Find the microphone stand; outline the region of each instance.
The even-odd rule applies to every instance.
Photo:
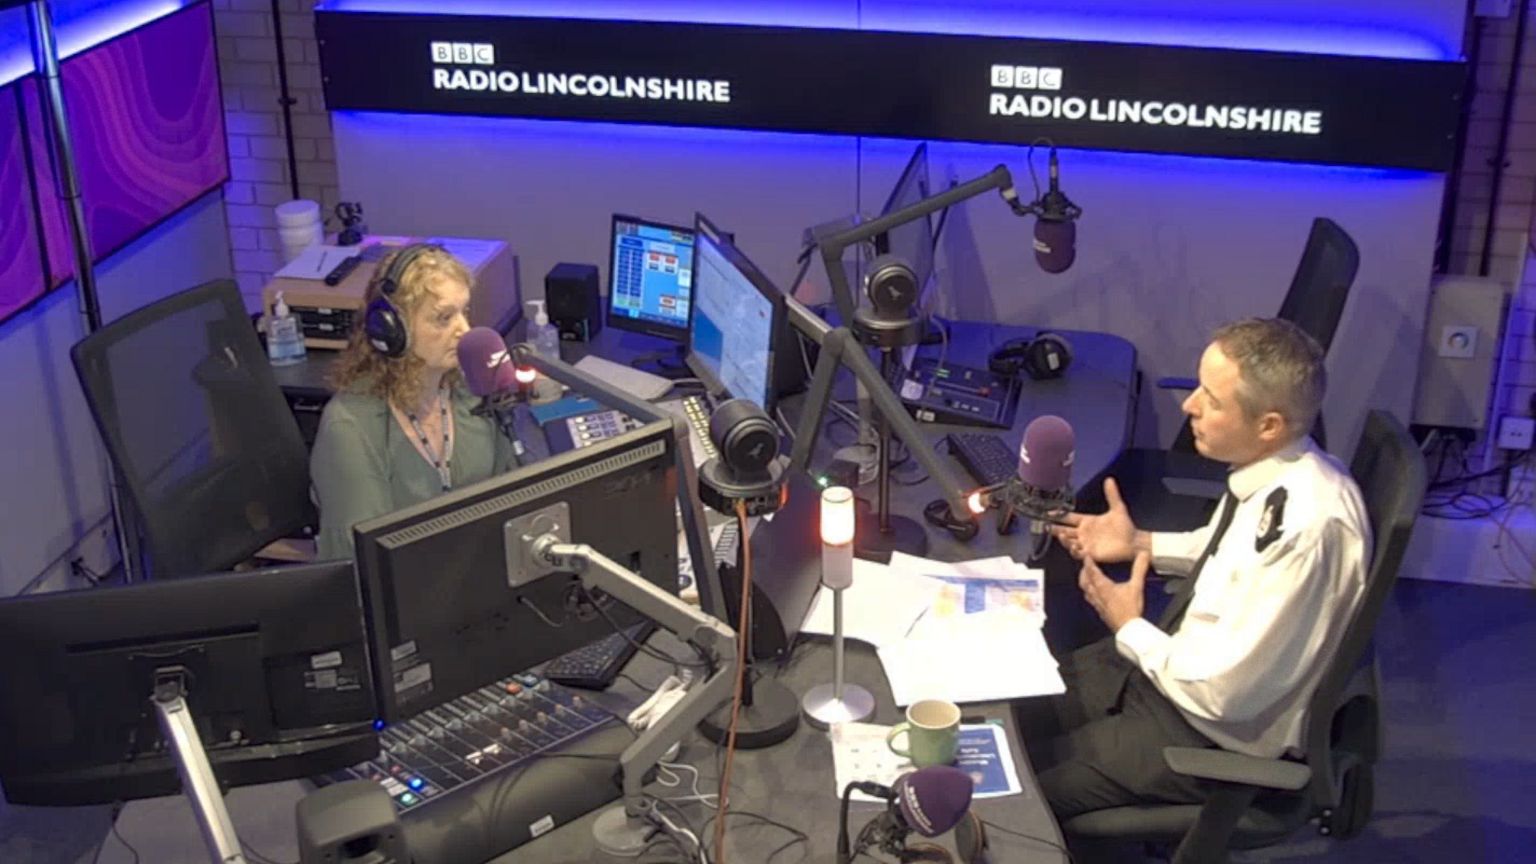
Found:
[[[955,519],[975,517],[952,470],[931,451],[906,409],[892,392],[883,372],[892,372],[893,350],[886,348],[880,371],[871,363],[860,340],[845,325],[860,318],[841,260],[847,248],[874,239],[890,230],[995,189],[1017,216],[1032,215],[1030,207],[1020,202],[1009,170],[1000,164],[986,174],[950,188],[894,212],[817,239],[842,326],[833,328],[792,297],[786,298],[790,324],[820,346],[821,350],[795,440],[790,470],[805,470],[817,436],[838,365],[846,366],[865,389],[881,417],[881,458],[878,532],[863,532],[866,541],[880,539],[891,549],[915,541],[899,539],[900,530],[889,516],[889,455],[892,436],[899,437],[940,488]],[[920,542],[927,540],[921,526],[912,523]],[[901,324],[895,323],[876,329],[900,332]],[[864,547],[878,558],[878,548]]]
[[[491,417],[497,425],[501,432],[512,444],[515,464],[520,468],[526,464],[526,448],[518,434],[516,420],[516,406],[518,399],[514,397],[497,397],[493,395],[482,397],[481,404],[471,411],[474,415]]]

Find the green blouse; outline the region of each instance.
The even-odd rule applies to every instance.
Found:
[[[316,551],[321,560],[353,557],[353,525],[442,495],[440,473],[416,449],[409,434],[397,422],[382,399],[358,393],[339,393],[326,404],[311,455],[311,480],[321,519]],[[471,414],[478,401],[458,387],[451,396],[455,440],[451,457],[452,486],[456,489],[508,471],[515,465],[511,443],[502,435],[492,419]]]

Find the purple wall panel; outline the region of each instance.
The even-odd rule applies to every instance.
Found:
[[[0,320],[4,320],[17,310],[29,304],[44,292],[45,280],[31,192],[27,175],[14,87],[0,88]]]
[[[94,256],[99,261],[228,178],[228,162],[210,5],[202,2],[75,56],[63,64],[62,75],[84,206]],[[44,130],[38,78],[33,77],[24,92],[38,185],[52,205],[44,207],[44,227],[53,287],[73,275],[74,266],[64,208],[57,196]]]

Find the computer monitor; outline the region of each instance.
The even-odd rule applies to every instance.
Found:
[[[568,523],[574,542],[583,542],[670,593],[678,592],[675,445],[670,424],[657,421],[355,526],[358,570],[375,666],[383,720],[397,722],[574,649],[641,620],[637,613],[600,595],[600,612],[587,604],[575,576],[549,576],[518,589],[508,585],[508,524],[511,519],[549,507],[555,521]]]
[[[72,806],[175,794],[182,786],[176,761],[168,752],[150,696],[161,681],[179,681],[214,773],[223,786],[236,786],[297,778],[339,769],[377,755],[376,712],[352,562],[342,561],[255,570],[109,588],[27,595],[0,600],[0,740],[0,781],[10,804]]]
[[[608,315],[608,324],[619,329],[644,333],[679,343],[687,343],[693,306],[692,293],[694,246],[694,233],[691,229],[614,213],[612,223]]]
[[[695,227],[696,240],[694,286],[695,310],[687,363],[712,393],[730,398],[746,398],[772,413],[776,396],[774,366],[777,341],[784,331],[785,305],[783,293],[717,228],[702,214],[696,214]]]
[[[926,293],[932,277],[933,267],[934,232],[928,214],[893,228],[875,238],[875,247],[878,254],[893,254],[902,258],[912,267],[920,293]],[[917,145],[885,202],[880,215],[886,216],[913,205],[929,197],[931,193],[925,141]]]

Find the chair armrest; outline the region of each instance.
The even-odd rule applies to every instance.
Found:
[[[1169,376],[1158,379],[1157,384],[1160,389],[1169,389],[1192,390],[1198,388],[1198,380],[1194,378],[1184,377]]]
[[[318,557],[316,543],[313,539],[293,538],[283,538],[270,543],[255,554],[254,558],[291,563],[306,563],[315,561]]]
[[[1163,752],[1165,761],[1172,770],[1181,775],[1279,790],[1296,791],[1305,786],[1311,778],[1311,769],[1303,764],[1281,760],[1264,759],[1212,748],[1164,747]]]

